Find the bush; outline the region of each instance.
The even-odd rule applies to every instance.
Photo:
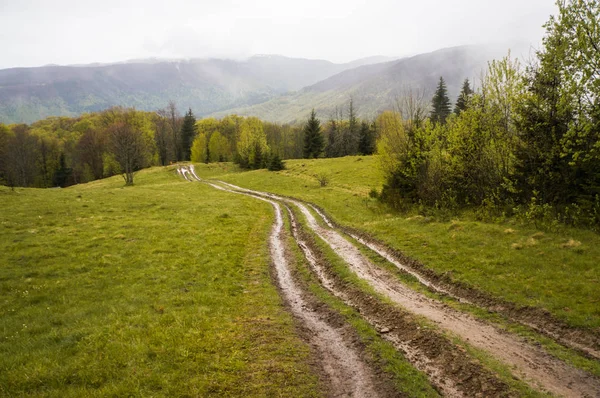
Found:
[[[328,185],[330,181],[330,179],[328,175],[324,173],[320,173],[316,175],[315,176],[318,181],[320,185],[320,187],[324,187]]]

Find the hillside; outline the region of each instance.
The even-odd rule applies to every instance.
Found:
[[[449,48],[394,61],[362,66],[341,72],[295,93],[290,93],[260,104],[238,108],[216,113],[212,116],[221,116],[227,113],[256,116],[266,120],[291,123],[304,120],[314,107],[321,118],[329,118],[337,108],[345,110],[351,97],[361,117],[372,117],[384,110],[393,108],[405,95],[409,89],[422,94],[427,104],[441,75],[445,79],[451,100],[454,101],[465,78],[477,84],[479,77],[489,61],[503,57],[507,54],[508,45],[492,45],[490,46],[465,46]],[[511,45],[513,54],[520,57],[527,53],[527,48],[521,44]]]
[[[290,91],[294,91],[327,78],[344,70],[366,64],[381,61],[380,57],[367,58],[344,64],[336,64],[328,61],[291,58],[280,56],[253,56],[245,61],[214,59],[176,60],[172,61],[150,60],[138,60],[119,64],[79,66],[48,66],[32,68],[16,68],[0,70],[0,122],[6,123],[31,122],[50,116],[75,116],[81,113],[97,111],[116,105],[135,107],[140,110],[154,110],[165,106],[169,100],[175,100],[181,109],[191,107],[197,115],[201,116],[209,113],[236,107],[258,104]]]

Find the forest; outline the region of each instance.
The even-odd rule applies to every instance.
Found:
[[[0,125],[0,178],[3,184],[13,187],[62,187],[122,173],[126,184],[133,184],[134,173],[144,167],[189,160],[202,163],[232,161],[247,169],[268,168],[275,171],[284,167],[281,159],[332,157],[378,154],[387,180],[381,191],[371,193],[398,210],[416,205],[424,209],[454,210],[473,207],[480,217],[506,217],[516,215],[532,220],[579,225],[597,229],[600,225],[600,6],[584,2],[559,3],[559,14],[548,21],[543,46],[526,65],[509,54],[504,59],[491,61],[475,89],[467,79],[456,102],[451,104],[442,76],[432,100],[413,90],[397,101],[395,109],[384,110],[373,120],[361,120],[350,97],[346,108],[337,110],[324,121],[319,120],[314,111],[303,126],[267,122],[254,117],[227,116],[219,120],[212,118],[196,120],[190,108],[183,117],[174,101],[154,113],[116,107],[74,118],[52,117],[27,125]]]

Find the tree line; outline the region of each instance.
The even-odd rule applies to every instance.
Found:
[[[474,92],[466,80],[453,113],[442,78],[431,102],[429,117],[424,117],[424,109],[414,112],[385,112],[377,118],[378,150],[386,177],[386,183],[381,193],[382,200],[398,208],[413,204],[448,209],[474,206],[482,216],[499,216],[515,214],[530,219],[600,227],[600,15],[600,4],[595,1],[558,1],[559,14],[547,22],[543,48],[536,53],[536,60],[526,67],[510,57],[491,62],[478,90]]]
[[[144,167],[169,164],[177,161],[214,162],[234,161],[244,168],[252,169],[266,167],[275,170],[283,168],[282,159],[328,156],[342,156],[359,153],[370,154],[374,149],[375,136],[370,125],[359,120],[350,101],[348,120],[343,120],[340,112],[326,124],[324,132],[319,124],[317,133],[320,138],[325,133],[318,146],[314,143],[310,150],[306,148],[306,126],[271,123],[252,117],[229,115],[219,120],[212,118],[196,119],[190,108],[183,117],[172,100],[166,107],[153,112],[138,111],[132,108],[114,107],[101,112],[84,114],[78,117],[50,117],[32,124],[0,125],[0,183],[14,187],[64,187],[122,173],[126,184],[131,185],[136,172]],[[313,122],[317,119],[313,113]]]

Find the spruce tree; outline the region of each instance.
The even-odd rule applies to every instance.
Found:
[[[374,150],[374,135],[371,128],[367,123],[363,121],[359,132],[359,143],[358,148],[359,154],[364,155],[369,155],[373,154]]]
[[[473,92],[470,86],[469,80],[465,79],[462,89],[459,95],[454,109],[454,113],[458,115],[461,112],[467,109],[469,100]]]
[[[324,140],[321,129],[320,121],[316,118],[316,114],[314,108],[304,128],[304,158],[316,158],[320,156],[323,150],[324,146]]]
[[[183,123],[181,129],[181,152],[184,160],[190,160],[191,151],[191,147],[196,134],[195,123],[196,125],[196,120],[190,107],[184,118]]]
[[[443,77],[440,77],[439,83],[432,101],[431,121],[436,124],[438,123],[445,124],[447,118],[451,112],[451,104],[447,92],[447,88],[445,83]]]

